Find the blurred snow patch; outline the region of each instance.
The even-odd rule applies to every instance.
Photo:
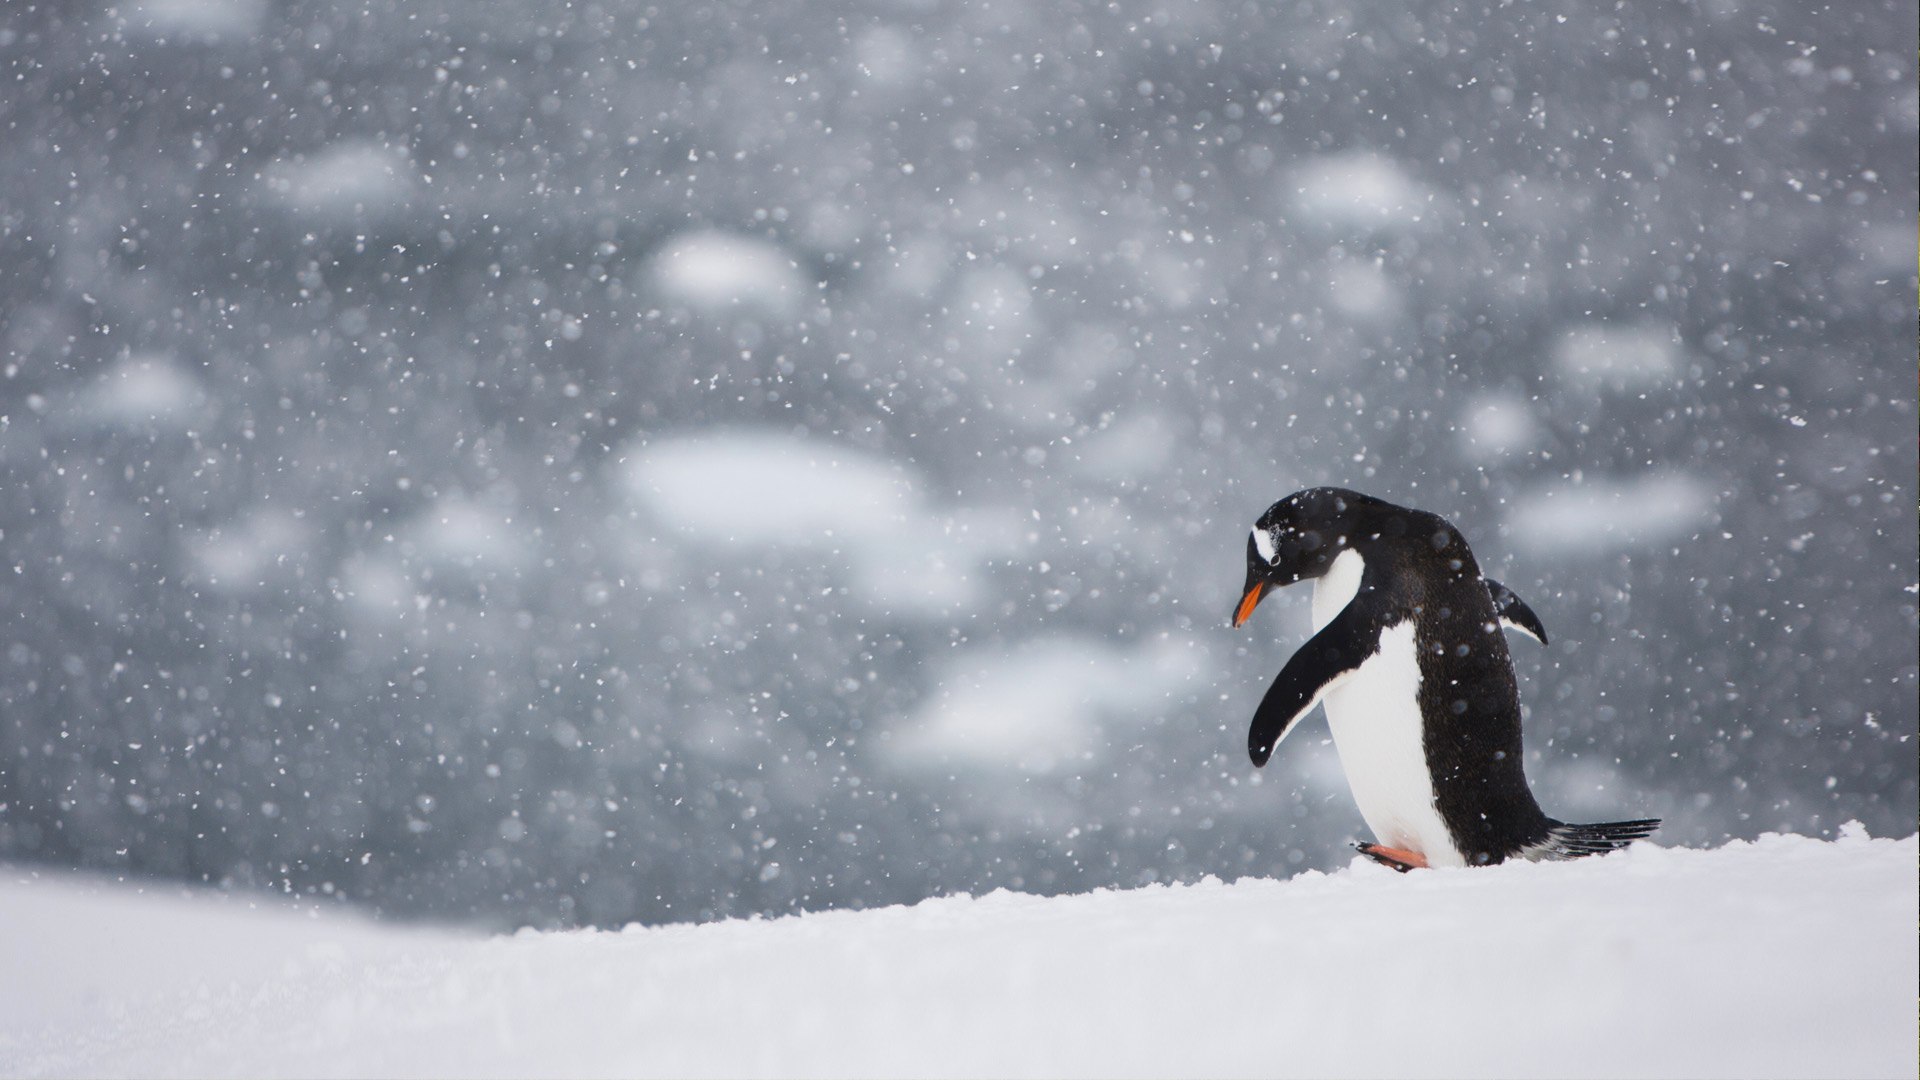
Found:
[[[1392,316],[1400,309],[1399,293],[1382,267],[1372,262],[1342,260],[1332,268],[1327,286],[1329,299],[1337,309],[1351,316],[1368,319],[1380,319]]]
[[[1011,510],[969,508],[942,515],[926,516],[885,536],[874,536],[860,548],[854,569],[856,586],[863,600],[881,610],[905,614],[948,615],[973,607],[983,595],[977,568],[982,559],[1012,555],[1024,546],[1025,522]]]
[[[1209,287],[1209,279],[1201,272],[1204,265],[1178,249],[1162,248],[1141,257],[1137,271],[1139,280],[1152,298],[1170,310],[1184,310],[1200,299]]]
[[[195,559],[211,585],[231,591],[262,586],[274,566],[295,562],[309,541],[310,529],[291,513],[275,509],[257,511],[225,526],[208,531],[197,538],[192,545]]]
[[[931,298],[947,276],[951,265],[951,257],[942,238],[935,233],[920,233],[897,241],[889,247],[887,257],[872,259],[867,272],[878,280],[881,288],[894,293],[924,300]]]
[[[990,266],[969,272],[959,282],[956,301],[950,310],[949,318],[954,334],[969,342],[963,355],[972,354],[977,365],[990,368],[1002,365],[1006,354],[1018,349],[1031,337],[1033,297],[1026,281],[1013,267]]]
[[[851,448],[770,433],[739,432],[671,438],[650,444],[632,460],[624,477],[629,491],[656,517],[698,543],[810,550],[845,562],[860,600],[887,611],[910,614],[946,614],[974,603],[979,593],[973,570],[980,557],[1011,552],[1020,544],[1018,521],[986,509],[942,515],[920,494],[921,478],[903,467]]]
[[[520,565],[530,553],[523,525],[516,522],[512,513],[494,499],[478,499],[462,495],[444,496],[411,521],[400,536],[401,555],[433,564],[471,569],[485,567],[496,569]]]
[[[1539,763],[1528,767],[1534,789],[1542,804],[1552,806],[1569,821],[1607,820],[1607,815],[1619,809],[1621,792],[1627,789],[1619,770],[1607,760],[1592,754],[1577,758],[1551,754]]]
[[[1920,239],[1910,224],[1894,222],[1864,224],[1851,238],[1851,245],[1858,257],[1872,269],[1883,271],[1912,269],[1920,255],[1916,245]]]
[[[743,545],[797,546],[824,545],[897,533],[925,512],[907,470],[857,450],[770,433],[737,432],[663,439],[648,445],[631,463],[626,477],[631,490],[665,521],[704,540]]]
[[[880,84],[903,85],[922,74],[924,67],[911,36],[901,29],[889,26],[875,26],[861,34],[854,45],[857,70],[868,79]]]
[[[1615,482],[1593,481],[1542,490],[1515,498],[1505,525],[1517,543],[1541,551],[1594,554],[1688,537],[1705,522],[1711,501],[1710,491],[1695,478],[1669,473],[1660,473]]]
[[[1676,330],[1669,324],[1640,323],[1623,325],[1592,324],[1571,329],[1554,346],[1554,361],[1563,373],[1576,381],[1591,385],[1609,385],[1622,388],[1655,385],[1674,379],[1680,366],[1681,346]]]
[[[198,379],[169,358],[157,355],[135,355],[124,360],[108,371],[97,384],[81,395],[77,404],[82,418],[110,426],[130,428],[161,427],[182,428],[206,400]]]
[[[412,582],[391,553],[378,553],[352,556],[342,567],[339,576],[341,598],[350,599],[366,614],[400,616],[417,595]]]
[[[1319,157],[1294,170],[1293,179],[1295,187],[1294,208],[1304,215],[1338,225],[1365,226],[1419,222],[1432,198],[1430,191],[1412,179],[1400,165],[1386,158],[1365,151]]]
[[[807,294],[806,282],[793,258],[780,246],[765,240],[713,230],[703,230],[678,236],[651,259],[651,277],[661,293],[671,299],[702,311],[717,312],[745,307],[769,314],[789,314]]]
[[[265,0],[136,0],[120,14],[121,25],[127,29],[157,37],[180,35],[207,38],[249,34],[258,28],[265,10]]]
[[[858,245],[867,222],[857,209],[835,199],[821,199],[807,206],[801,216],[800,237],[810,249],[822,252],[841,252]]]
[[[1142,413],[1121,419],[1084,439],[1073,459],[1076,470],[1085,475],[1104,481],[1119,482],[1150,479],[1170,461],[1178,446],[1171,418],[1159,413]]]
[[[311,155],[298,155],[280,160],[267,169],[264,181],[268,192],[297,212],[330,219],[389,215],[403,208],[410,198],[418,174],[403,149],[371,140],[346,140]]]
[[[1516,395],[1490,394],[1475,398],[1469,405],[1459,431],[1469,456],[1484,459],[1524,450],[1534,443],[1538,426],[1527,403]]]
[[[1192,653],[1171,640],[1131,648],[1093,639],[1063,637],[1025,642],[1016,647],[968,653],[950,662],[939,677],[939,689],[908,728],[891,739],[888,753],[907,766],[1015,768],[1031,773],[1046,773],[1084,759],[1118,741],[1102,730],[1101,719],[1116,715],[1141,713],[1194,677],[1199,666]]]

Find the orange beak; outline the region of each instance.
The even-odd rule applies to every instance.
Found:
[[[1232,625],[1236,628],[1243,626],[1248,620],[1269,586],[1266,581],[1257,581],[1247,590],[1234,615]]]

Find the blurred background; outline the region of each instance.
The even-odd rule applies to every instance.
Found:
[[[280,0],[11,1],[0,26],[0,860],[333,897],[386,914],[514,926],[612,925],[882,904],[1003,887],[1044,893],[1344,866],[1364,830],[1318,718],[1258,772],[1243,751],[1253,706],[1307,630],[1306,589],[1275,595],[1245,632],[1227,630],[1253,518],[1292,489],[1333,482],[1447,515],[1546,622],[1552,647],[1515,640],[1532,783],[1550,814],[1577,821],[1664,815],[1661,843],[1704,846],[1768,831],[1910,833],[1916,825],[1916,13],[1913,3],[1524,4],[847,2],[819,4]]]

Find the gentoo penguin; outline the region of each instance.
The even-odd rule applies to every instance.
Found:
[[[1351,491],[1324,487],[1297,492],[1272,505],[1258,520],[1248,540],[1246,589],[1231,621],[1241,627],[1269,588],[1311,579],[1313,636],[1284,666],[1253,717],[1247,746],[1254,766],[1263,766],[1280,740],[1318,703],[1324,707],[1354,799],[1378,843],[1356,845],[1367,856],[1396,869],[1494,864],[1510,858],[1567,859],[1614,850],[1655,831],[1658,819],[1583,825],[1558,822],[1542,813],[1523,774],[1520,705],[1503,625],[1547,642],[1540,620],[1510,589],[1483,577],[1463,536],[1443,518]]]

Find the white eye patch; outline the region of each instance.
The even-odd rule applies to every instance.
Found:
[[[1277,557],[1277,550],[1271,534],[1267,530],[1255,528],[1251,534],[1251,539],[1257,551],[1263,559],[1270,564],[1274,563]]]

